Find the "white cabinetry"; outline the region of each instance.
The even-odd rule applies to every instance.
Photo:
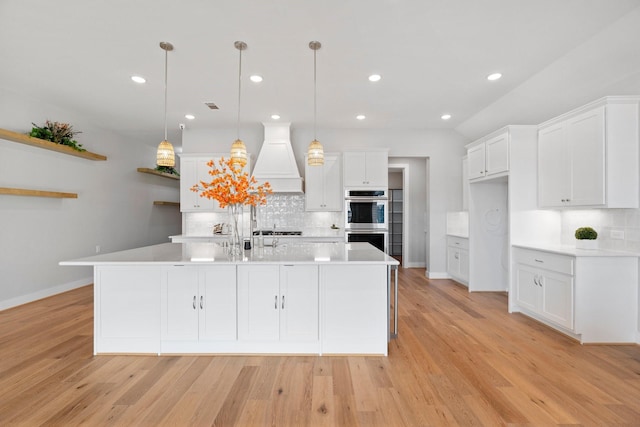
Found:
[[[205,267],[177,265],[166,268],[161,286],[162,334],[163,347],[167,346],[169,342],[181,341],[236,340],[236,267],[232,265]]]
[[[95,267],[94,346],[94,353],[160,353],[160,313],[158,309],[160,302],[158,287],[161,277],[159,269],[152,267],[143,267],[111,266],[111,267]]]
[[[388,326],[386,314],[388,313],[387,294],[387,267],[383,265],[355,266],[332,264],[328,264],[320,266],[320,277],[322,289],[321,301],[322,311],[322,352],[330,354],[348,353],[355,354],[382,354],[387,355],[387,340]]]
[[[574,306],[573,283],[574,257],[524,250],[514,250],[514,279],[517,305],[539,316],[548,321],[570,330],[574,329]]]
[[[597,254],[590,256],[573,256],[526,248],[514,247],[512,252],[513,260],[511,291],[509,293],[509,308],[511,312],[520,311],[561,331],[578,339],[583,343],[629,343],[636,342],[638,307],[638,258],[634,256],[620,256],[611,253]]]
[[[634,97],[608,97],[539,125],[538,148],[538,203],[540,208],[586,206],[590,207],[635,208],[639,206],[638,183],[639,173],[638,103],[640,98]]]
[[[194,185],[200,185],[201,181],[209,182],[214,178],[208,173],[212,168],[207,165],[209,161],[214,160],[214,167],[219,167],[218,162],[221,157],[229,157],[222,154],[182,154],[180,160],[180,171],[181,175],[180,184],[180,207],[182,212],[224,212],[227,210],[219,208],[219,203],[215,200],[201,197],[199,192],[190,191]],[[250,163],[249,161],[243,170],[250,170]]]
[[[447,273],[454,279],[468,286],[469,276],[469,261],[468,238],[464,238],[455,236],[447,236]]]
[[[474,180],[491,177],[505,175],[509,170],[509,134],[507,130],[502,130],[497,134],[493,134],[480,140],[476,141],[468,146],[467,156],[468,164],[468,176],[469,180]]]
[[[342,169],[341,158],[339,154],[333,154],[325,153],[324,160],[324,165],[318,166],[308,166],[305,154],[305,205],[307,211],[342,211],[343,204],[342,183]]]
[[[308,342],[317,343],[319,339],[318,326],[318,267],[314,265],[254,265],[250,266],[240,265],[238,269],[238,335],[240,340],[254,341]]]
[[[385,151],[369,151],[367,152],[343,152],[344,176],[344,187],[363,187],[388,188],[388,153]]]

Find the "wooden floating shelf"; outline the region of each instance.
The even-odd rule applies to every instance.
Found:
[[[150,174],[159,176],[176,180],[180,180],[180,177],[175,175],[158,171],[154,169],[146,168],[137,168],[138,172]]]
[[[77,151],[70,147],[52,142],[33,137],[23,134],[3,129],[0,129],[0,139],[4,139],[10,141],[24,144],[41,148],[66,154],[91,160],[97,160],[102,161],[107,160],[107,157],[105,156],[87,151]]]
[[[78,195],[75,193],[69,193],[48,191],[36,190],[29,189],[9,188],[4,188],[0,187],[0,194],[8,195],[25,196],[37,197],[60,198],[73,198],[77,199]]]
[[[180,207],[180,203],[179,202],[161,201],[154,201],[153,204],[157,206],[169,206]]]

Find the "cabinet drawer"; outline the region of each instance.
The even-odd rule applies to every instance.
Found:
[[[447,244],[448,246],[462,249],[469,249],[469,242],[468,238],[465,238],[453,236],[447,236]]]
[[[514,248],[513,253],[513,262],[521,264],[530,265],[535,267],[569,275],[574,275],[574,257],[563,255],[527,249],[518,248]]]

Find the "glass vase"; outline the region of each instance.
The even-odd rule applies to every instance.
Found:
[[[229,225],[230,225],[229,234],[229,254],[233,256],[239,256],[243,255],[243,228],[242,224],[243,208],[242,204],[237,203],[228,205]]]

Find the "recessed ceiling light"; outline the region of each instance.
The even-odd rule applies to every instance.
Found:
[[[195,116],[191,114],[187,114],[186,113],[185,118],[189,120],[194,120],[195,118]]]
[[[281,118],[280,115],[276,114],[272,114],[274,115],[271,115],[271,118],[275,120],[279,120]]]
[[[250,78],[251,81],[257,83],[262,82],[263,80],[262,76],[258,75],[251,75]]]
[[[381,75],[377,74],[373,74],[368,77],[369,81],[373,82],[377,82],[381,80]]]
[[[366,117],[365,115],[359,114],[361,115],[357,115],[356,118],[356,119],[360,120],[364,120]]]
[[[499,79],[503,76],[502,75],[501,73],[494,73],[489,75],[488,74],[487,79],[490,81],[494,81]]]
[[[134,75],[135,76],[131,76],[131,80],[132,80],[137,83],[139,83],[141,84],[146,82],[146,79],[140,76]]]
[[[449,120],[452,116],[449,114],[443,114],[441,117],[442,120]]]

